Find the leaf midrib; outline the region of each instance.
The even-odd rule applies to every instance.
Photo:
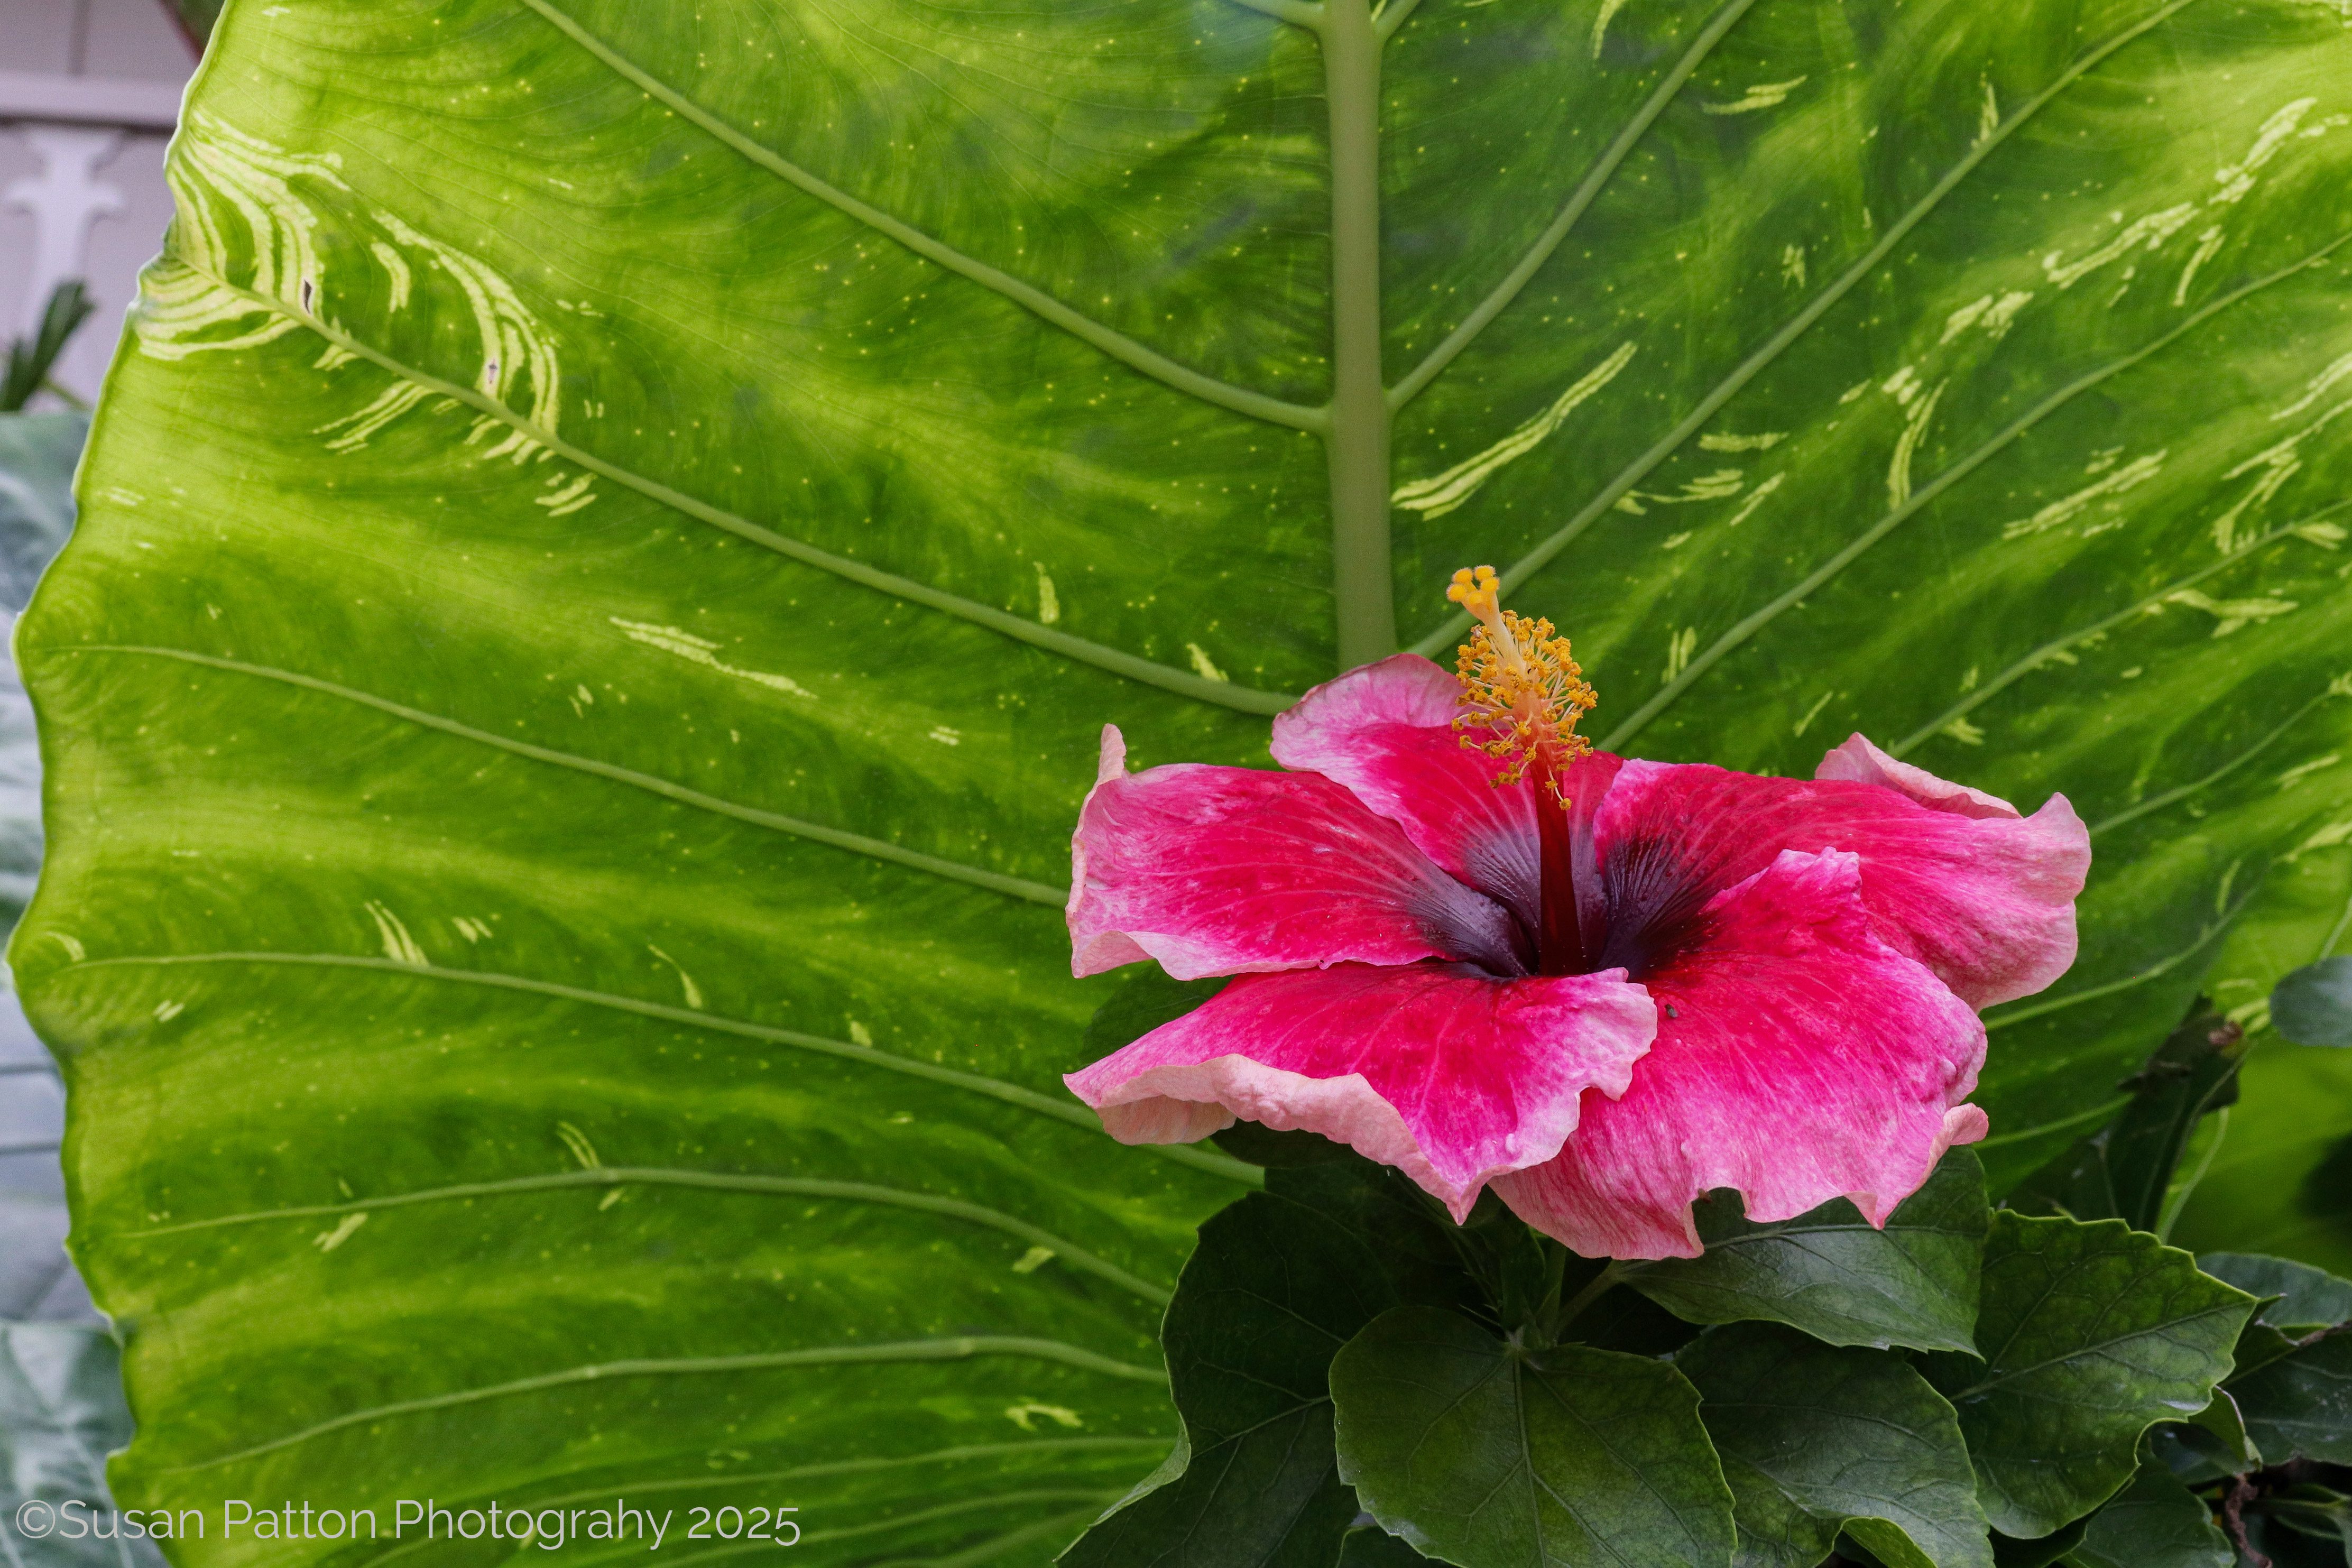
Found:
[[[1337,381],[1329,403],[1318,406],[1287,402],[1202,374],[1076,310],[1036,288],[835,186],[743,132],[642,66],[549,0],[521,2],[606,68],[749,162],[918,255],[1013,302],[1147,377],[1219,408],[1339,441],[1348,398]],[[1379,391],[1379,417],[1384,426],[1486,330],[1550,258],[1584,212],[1717,46],[1746,15],[1757,0],[1729,0],[1707,22],[1587,171],[1545,230],[1463,321],[1396,384]],[[1335,477],[1332,500],[1341,642],[1360,618],[1347,592],[1351,584],[1385,601],[1372,620],[1392,626],[1387,510],[1383,502],[1374,541],[1357,540],[1365,521],[1346,519]],[[1339,22],[1328,5],[1294,0],[1237,0],[1318,36],[1331,71]],[[1391,0],[1371,19],[1374,58],[1413,12],[1419,0]],[[1369,562],[1352,559],[1368,548],[1378,558],[1382,582],[1356,584]],[[1381,486],[1383,497],[1394,478],[1384,471]],[[1339,196],[1335,174],[1335,247]],[[1218,696],[1188,690],[1184,694],[1218,701]],[[1387,437],[1380,442],[1385,469]]]
[[[2168,1334],[2170,1331],[2236,1310],[2234,1304],[2226,1303],[2165,1321],[2140,1330],[2113,1335],[2024,1366],[2013,1368],[1976,1383],[1948,1396],[1956,1407],[1963,1399],[1971,1399],[2008,1384],[2055,1368],[2062,1368],[2078,1361],[2097,1357],[2135,1341]]]

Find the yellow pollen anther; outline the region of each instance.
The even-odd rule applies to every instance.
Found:
[[[1456,570],[1446,596],[1483,623],[1486,638],[1511,674],[1524,678],[1529,672],[1527,661],[1499,605],[1500,586],[1496,572],[1490,565]]]
[[[1457,571],[1446,596],[1478,619],[1481,626],[1458,651],[1456,671],[1462,688],[1454,724],[1464,745],[1507,762],[1497,784],[1516,784],[1533,763],[1558,796],[1559,774],[1576,759],[1592,749],[1574,728],[1598,699],[1570,654],[1570,645],[1547,619],[1532,619],[1501,609],[1499,579],[1491,565]]]
[[[1447,592],[1447,598],[1483,621],[1489,621],[1499,605],[1499,580],[1494,567],[1482,565],[1476,568],[1465,568],[1456,570]]]

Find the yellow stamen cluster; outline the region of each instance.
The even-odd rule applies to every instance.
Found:
[[[1559,773],[1592,748],[1575,730],[1580,719],[1598,701],[1593,689],[1583,680],[1568,640],[1558,637],[1549,619],[1531,619],[1500,608],[1500,582],[1491,565],[1457,571],[1446,595],[1482,623],[1458,652],[1456,671],[1462,689],[1454,724],[1464,745],[1507,763],[1497,783],[1515,784],[1540,759],[1557,794]]]

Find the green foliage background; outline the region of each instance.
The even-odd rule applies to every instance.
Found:
[[[1243,1190],[1220,1156],[1117,1149],[1058,1089],[1103,988],[1064,977],[1066,835],[1106,720],[1139,761],[1264,762],[1265,715],[1356,657],[1451,645],[1444,576],[1484,559],[1578,639],[1611,748],[1796,774],[1850,731],[2029,807],[2062,789],[2094,826],[2083,961],[2052,993],[1997,1015],[1986,1086],[1996,1179],[2032,1169],[2095,1116],[2202,981],[2238,1006],[2341,937],[2347,901],[2346,484],[2352,367],[2352,20],[2338,0],[1662,5],[1255,0],[865,7],[710,0],[691,11],[605,0],[236,0],[221,22],[172,162],[182,208],[99,412],[79,532],[18,640],[47,748],[51,863],[12,961],[70,1080],[78,1257],[121,1327],[139,1439],[114,1476],[125,1505],[281,1493],[352,1505],[637,1493],[797,1500],[813,1563],[1043,1555],[1148,1468],[1174,1436],[1152,1334],[1195,1224]],[[350,1548],[210,1542],[184,1561],[329,1560]]]

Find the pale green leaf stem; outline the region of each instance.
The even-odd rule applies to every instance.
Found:
[[[1381,0],[1374,11],[1375,29],[1383,43],[1399,30],[1420,4],[1422,0]]]
[[[1333,526],[1332,582],[1337,608],[1337,654],[1343,669],[1384,657],[1397,647],[1390,506],[1391,416],[1382,379],[1381,69],[1384,39],[1375,28],[1369,0],[1325,0],[1318,30],[1324,63],[1328,130],[1330,210],[1331,397],[1325,439]]]
[[[1319,29],[1324,15],[1324,6],[1316,0],[1233,0],[1235,4],[1310,30]]]

